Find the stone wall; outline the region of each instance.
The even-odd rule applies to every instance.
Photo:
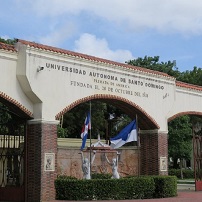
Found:
[[[79,146],[77,146],[73,143],[71,144],[72,141],[70,139],[68,143],[63,141],[61,142],[60,139],[58,144],[57,161],[57,169],[58,175],[62,175],[73,176],[77,178],[82,178],[81,160],[81,156]],[[121,177],[131,175],[138,175],[139,171],[139,161],[138,148],[134,146],[132,147],[126,147],[122,149],[116,150],[120,152],[119,161],[119,165],[118,170]],[[106,161],[104,156],[104,152],[96,152],[96,156],[94,161],[92,165],[92,173],[112,173],[110,165],[108,165],[107,161]],[[109,160],[111,161],[113,157],[116,157],[116,153],[106,153]],[[84,152],[84,156],[88,157],[89,159],[89,152]],[[74,146],[73,147],[69,145],[74,145]]]

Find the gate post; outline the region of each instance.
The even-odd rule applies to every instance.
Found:
[[[194,164],[194,168],[195,186],[195,190],[198,191],[202,191],[202,158],[202,127],[200,123],[195,123],[197,124],[193,125],[192,131],[193,135],[193,150]]]
[[[140,145],[141,157],[140,174],[143,175],[168,175],[168,137],[167,133],[160,133],[156,130],[142,131],[141,129],[140,134]]]
[[[55,199],[55,192],[54,181],[57,176],[57,126],[58,122],[54,121],[52,122],[50,121],[32,120],[28,121],[27,128],[27,134],[26,157],[26,191],[25,195],[26,201],[32,202],[39,201],[47,201]],[[47,162],[50,164],[46,166]]]

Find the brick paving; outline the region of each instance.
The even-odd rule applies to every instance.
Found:
[[[98,202],[202,202],[202,191],[178,191],[178,195],[175,197],[168,198],[152,199],[146,199],[126,200],[109,200],[95,201]],[[50,202],[76,202],[74,201],[69,201],[59,200],[55,200]],[[91,201],[81,201],[84,202],[93,202]]]

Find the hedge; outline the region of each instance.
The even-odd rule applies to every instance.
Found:
[[[184,169],[182,170],[183,176],[183,178],[186,179],[193,179],[194,177],[194,170]],[[179,180],[181,177],[181,170],[179,169],[169,169],[168,171],[168,175],[172,176],[176,176]]]
[[[177,180],[175,176],[149,176],[135,177],[116,179],[98,179],[84,180],[72,179],[68,177],[62,176],[64,177],[59,177],[55,180],[56,196],[56,200],[81,200],[79,201],[86,200],[114,200],[137,199],[142,199],[159,198],[172,197],[177,195]]]
[[[155,183],[155,187],[154,198],[163,198],[168,197],[177,196],[177,179],[176,177],[160,176],[154,176],[153,178]]]

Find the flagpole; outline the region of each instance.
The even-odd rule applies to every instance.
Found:
[[[91,144],[91,126],[92,128],[91,121],[92,121],[91,118],[91,99],[90,102],[90,126],[91,124],[90,131],[90,178],[91,178],[92,164],[91,166],[92,157],[92,153],[91,148],[92,150],[91,146],[92,142]]]

